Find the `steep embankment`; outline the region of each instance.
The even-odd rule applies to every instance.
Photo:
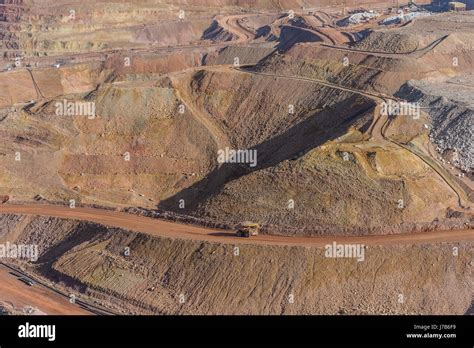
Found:
[[[373,116],[374,102],[368,98],[345,90],[322,85],[312,81],[260,75],[201,71],[194,75],[192,85],[197,106],[208,113],[215,124],[225,131],[233,148],[256,150],[257,162],[254,168],[246,164],[225,164],[216,168],[201,181],[160,203],[161,208],[234,223],[248,219],[272,225],[285,226],[281,230],[298,233],[339,233],[350,230],[354,233],[360,228],[395,232],[404,224],[428,223],[445,214],[444,209],[455,203],[450,191],[426,165],[400,148],[388,145],[382,149],[378,143],[352,144],[362,141]],[[187,206],[178,208],[180,200],[184,200]]]
[[[326,258],[323,249],[291,247],[272,247],[241,245],[237,249],[229,245],[158,238],[93,224],[51,218],[37,217],[22,224],[25,218],[13,215],[1,215],[0,223],[8,228],[2,230],[3,237],[16,232],[16,242],[39,244],[41,256],[37,264],[26,267],[67,288],[81,299],[93,299],[126,313],[199,314],[388,314],[464,314],[471,302],[472,288],[470,277],[472,246],[464,243],[423,246],[408,246],[372,247],[365,249],[364,260]],[[458,256],[453,255],[453,246],[458,247]]]

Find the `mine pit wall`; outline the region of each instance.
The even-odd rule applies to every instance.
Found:
[[[21,21],[22,16],[24,15],[25,9],[17,6],[22,4],[23,0],[1,0],[0,3],[0,63],[2,59],[10,59],[14,58],[18,55],[14,52],[4,51],[2,53],[2,49],[18,49],[19,45],[19,39],[15,32],[20,29],[17,23]],[[15,5],[15,7],[10,7],[7,5]]]
[[[464,314],[470,305],[473,289],[470,268],[473,252],[472,243],[441,244],[431,245],[371,247],[365,250],[364,261],[358,262],[354,259],[329,258],[324,256],[324,249],[293,247],[238,245],[238,257],[234,245],[161,238],[88,223],[54,218],[11,215],[0,215],[0,240],[39,244],[41,255],[37,264],[23,264],[29,272],[35,272],[73,293],[77,293],[79,298],[111,304],[117,312],[146,314],[411,314]],[[458,247],[459,255],[453,257],[453,247]],[[124,256],[125,247],[130,247],[130,256]],[[288,302],[291,294],[295,303]],[[181,294],[185,303],[179,302]]]

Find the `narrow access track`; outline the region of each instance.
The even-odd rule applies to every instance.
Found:
[[[37,95],[38,100],[39,98],[43,99],[45,98],[40,89],[35,79],[33,74],[32,69],[28,68],[27,69],[27,70],[32,80],[32,82],[35,88]]]

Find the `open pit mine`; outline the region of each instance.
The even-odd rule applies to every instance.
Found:
[[[474,175],[474,8],[470,0],[456,6],[443,1],[321,0],[181,0],[90,1],[68,0],[0,0],[0,314],[47,314],[92,315],[255,314],[466,314],[473,310]]]

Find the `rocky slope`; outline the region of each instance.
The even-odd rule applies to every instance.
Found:
[[[365,250],[365,260],[326,258],[323,249],[288,247],[272,247],[241,245],[236,249],[231,245],[166,239],[90,224],[51,218],[35,217],[25,221],[25,217],[2,215],[0,219],[2,226],[10,226],[2,231],[3,237],[14,234],[18,242],[39,244],[41,257],[37,263],[24,266],[81,298],[106,303],[110,309],[127,313],[182,314],[427,314],[464,314],[470,305],[472,292],[471,270],[472,262],[472,245],[467,243],[411,246],[371,247]],[[458,247],[459,255],[453,256],[453,247]]]
[[[410,81],[396,94],[412,102],[417,102],[428,108],[432,123],[430,133],[431,139],[437,146],[438,152],[446,157],[449,163],[459,168],[468,173],[472,173],[474,166],[474,151],[472,142],[474,125],[474,105],[471,104],[472,94],[469,93],[472,87],[467,89],[464,95],[459,95],[459,88],[464,88],[466,87],[452,81],[460,79],[456,78],[451,81]]]

